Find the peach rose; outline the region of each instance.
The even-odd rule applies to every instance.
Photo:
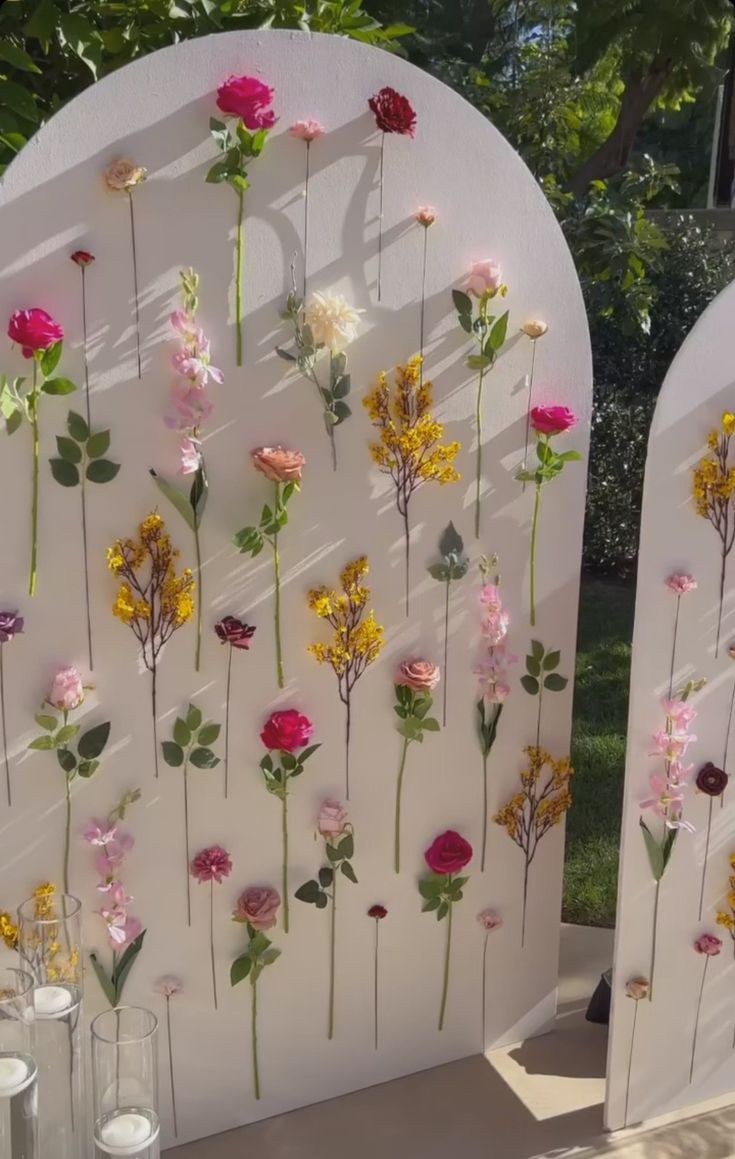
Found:
[[[400,666],[396,681],[398,684],[406,686],[420,692],[431,692],[436,687],[440,680],[440,670],[438,666],[428,661],[421,659],[404,661]]]
[[[277,483],[296,482],[300,481],[305,463],[305,457],[301,452],[288,450],[280,446],[257,448],[251,452],[251,457],[254,467],[270,480]]]
[[[520,329],[527,336],[533,340],[538,339],[546,334],[548,330],[548,324],[540,320],[529,320],[522,325]]]
[[[104,170],[104,180],[109,189],[113,191],[129,191],[136,186],[142,183],[147,178],[147,171],[144,167],[135,165],[132,161],[126,158],[117,158]]]

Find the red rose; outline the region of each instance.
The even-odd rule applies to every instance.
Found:
[[[377,920],[382,920],[387,916],[388,912],[387,908],[380,904],[374,904],[367,911],[368,916]]]
[[[217,89],[217,106],[224,114],[238,117],[248,129],[253,130],[273,127],[276,120],[274,111],[268,107],[273,101],[274,89],[252,76],[231,76]]]
[[[435,874],[448,875],[458,873],[469,863],[473,855],[472,845],[454,831],[450,830],[440,835],[434,840],[424,856],[428,866]]]
[[[76,250],[70,256],[72,261],[80,267],[85,267],[95,261],[95,258],[93,254],[87,251],[81,250]]]
[[[220,642],[242,650],[248,650],[253,636],[256,630],[254,626],[249,625],[233,616],[228,615],[214,625],[214,629]]]
[[[538,406],[531,409],[531,425],[540,434],[552,435],[564,432],[576,425],[577,419],[573,411],[564,406]]]
[[[712,762],[708,762],[699,770],[695,781],[697,789],[709,796],[714,797],[719,796],[726,790],[729,778],[725,771],[717,767]]]
[[[369,107],[374,114],[378,128],[385,133],[394,133],[414,137],[417,119],[415,111],[407,98],[399,93],[391,87],[386,86],[369,100]]]
[[[291,753],[306,745],[313,732],[313,725],[309,718],[294,709],[272,712],[261,733],[261,741],[268,750],[278,750]]]
[[[44,351],[63,339],[64,335],[63,328],[45,311],[39,308],[34,308],[27,310],[19,310],[14,312],[9,321],[8,332],[11,341],[20,344],[24,358],[31,358],[36,351]]]

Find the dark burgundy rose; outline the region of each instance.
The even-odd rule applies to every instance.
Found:
[[[379,920],[384,919],[388,914],[387,908],[380,904],[372,905],[367,912],[369,917]]]
[[[369,106],[375,117],[378,128],[385,133],[392,133],[414,137],[417,119],[416,113],[408,99],[391,87],[386,86],[375,95],[369,99]]]
[[[0,611],[0,645],[9,642],[18,634],[23,632],[24,624],[24,619],[16,612],[4,611]]]
[[[226,616],[214,625],[215,631],[221,643],[230,645],[239,649],[248,650],[256,628],[232,616]]]
[[[711,762],[707,762],[700,770],[696,777],[696,787],[702,792],[711,797],[718,797],[724,792],[727,786],[729,778],[725,771],[717,767]]]

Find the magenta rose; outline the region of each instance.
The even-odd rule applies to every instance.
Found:
[[[273,712],[268,719],[261,733],[261,741],[268,750],[278,750],[291,753],[306,745],[313,732],[313,725],[309,718],[294,709]]]
[[[345,833],[347,826],[347,811],[341,803],[327,798],[322,804],[319,812],[317,825],[320,835],[328,839],[341,837]]]
[[[236,908],[233,913],[233,921],[247,923],[256,931],[263,931],[273,928],[277,921],[277,913],[281,900],[280,896],[274,888],[268,886],[262,887],[251,886],[247,888],[238,899]]]
[[[217,106],[224,114],[238,117],[249,130],[256,130],[273,127],[276,120],[274,111],[269,107],[273,100],[274,90],[254,76],[231,76],[217,89]]]
[[[429,869],[439,875],[451,875],[460,872],[470,861],[473,855],[473,850],[471,845],[455,831],[449,830],[436,837],[424,855]]]
[[[552,435],[562,433],[576,425],[577,419],[573,411],[564,406],[537,406],[531,409],[531,425],[539,434]]]
[[[429,693],[436,687],[440,680],[440,671],[438,665],[422,659],[401,662],[396,679],[397,684],[409,687],[419,692],[425,692]]]
[[[85,694],[81,676],[78,670],[73,665],[59,670],[54,678],[52,685],[47,697],[47,702],[59,711],[69,712],[77,708],[83,702]]]
[[[15,311],[11,316],[8,327],[8,335],[11,341],[20,345],[24,358],[31,358],[37,352],[47,350],[57,342],[62,340],[64,336],[63,328],[45,311],[39,308]]]

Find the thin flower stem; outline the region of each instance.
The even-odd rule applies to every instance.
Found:
[[[403,515],[404,523],[405,555],[405,614],[407,618],[409,614],[410,588],[410,533],[408,509],[408,505],[406,501]]]
[[[482,822],[481,870],[483,873],[485,869],[487,840],[488,798],[488,783],[487,778],[488,752],[483,752],[483,799]]]
[[[8,807],[12,807],[12,794],[10,770],[7,746],[7,734],[5,704],[4,671],[4,646],[0,642],[0,717],[2,725],[3,747],[7,799]]]
[[[708,856],[709,852],[712,822],[713,802],[713,798],[709,797],[708,821],[707,826],[705,851],[703,864],[699,904],[698,918],[701,922],[703,909]]]
[[[381,136],[380,161],[379,184],[379,223],[378,256],[377,299],[380,303],[382,294],[382,264],[383,240],[384,196],[384,177],[385,143],[386,135],[384,131]]]
[[[485,1048],[486,1020],[486,965],[488,942],[489,934],[486,932],[484,940],[482,963],[482,1051],[484,1054]]]
[[[159,775],[158,750],[157,713],[157,667],[154,659],[151,670],[151,696],[154,761],[155,778],[158,779]]]
[[[285,685],[281,639],[280,614],[281,595],[280,590],[280,559],[278,543],[278,530],[276,529],[273,534],[274,579],[275,585],[275,602],[274,617],[276,652],[277,682],[279,689],[283,689]],[[275,504],[274,515],[277,519],[281,504],[280,482],[275,482]]]
[[[374,1048],[377,1052],[379,1045],[379,928],[380,922],[376,917],[375,923],[374,964]]]
[[[214,910],[213,889],[214,881],[210,878],[210,943],[211,965],[214,1003],[215,1010],[218,1010],[218,1003],[216,973],[214,935]]]
[[[715,656],[716,659],[719,654],[720,641],[723,612],[724,596],[726,579],[727,561],[728,552],[723,543],[721,563],[719,594],[719,604]]]
[[[735,710],[735,680],[734,682],[730,702],[723,757],[723,771],[727,772],[729,742],[733,719],[733,714]],[[720,808],[724,807],[725,792],[720,797]]]
[[[451,941],[452,931],[453,904],[449,902],[449,909],[447,921],[447,936],[446,940],[444,964],[443,984],[438,1026],[439,1032],[443,1029],[448,993],[450,970]]]
[[[83,264],[80,266],[82,286],[82,319],[83,341],[83,359],[85,386],[85,399],[86,417],[88,428],[91,427],[91,412],[89,382],[87,317],[85,268]]]
[[[238,214],[236,240],[235,302],[236,324],[236,365],[241,368],[243,353],[242,328],[242,281],[244,244],[243,229],[244,205],[244,193],[241,189],[238,194]]]
[[[542,716],[543,682],[544,678],[543,671],[542,671],[539,677],[538,709],[537,720],[536,743],[536,748],[540,747],[541,728]]]
[[[350,754],[351,732],[351,696],[348,691],[346,705],[345,738],[345,766],[346,788],[346,800],[349,801],[350,797]]]
[[[649,987],[648,1000],[652,1001],[653,997],[655,968],[656,964],[657,936],[658,919],[660,895],[660,879],[656,881],[653,921],[651,954],[649,976]]]
[[[202,564],[198,517],[195,515],[194,533],[197,577],[197,586],[196,599],[197,607],[196,630],[195,672],[200,670],[202,635],[202,615],[203,593]]]
[[[639,1002],[635,999],[634,1004],[634,1012],[629,1054],[626,1087],[624,1121],[623,1126],[627,1126],[632,1066],[633,1059],[638,1009]]]
[[[333,471],[337,471],[338,465],[335,431],[335,425],[333,421],[333,415],[328,404],[325,403],[324,418],[327,431],[330,441]],[[333,367],[334,354],[330,347],[329,355],[330,371],[329,375],[330,391],[334,380]]]
[[[534,375],[536,352],[536,340],[531,339],[532,347],[530,372],[528,378],[528,391],[524,449],[523,469],[524,473],[527,469],[528,450],[530,430],[530,420],[532,404]],[[525,492],[526,482],[524,479],[521,492]]]
[[[283,788],[282,807],[282,848],[283,852],[282,875],[283,924],[285,934],[289,932],[289,903],[288,880],[288,859],[289,855],[288,834],[288,780]]]
[[[228,798],[229,786],[229,730],[230,708],[230,700],[232,665],[233,648],[231,644],[228,647],[228,654],[226,688],[225,729],[224,786],[224,794],[226,800]]]
[[[668,693],[669,699],[672,697],[673,689],[676,653],[678,631],[680,608],[681,596],[677,595],[673,635],[670,669],[669,691]]]
[[[445,592],[445,613],[444,636],[444,661],[443,684],[443,727],[447,725],[447,706],[448,684],[448,638],[449,616],[450,579],[447,577]]]
[[[39,398],[37,383],[38,375],[38,363],[34,357],[33,364],[33,381],[32,390],[29,397],[29,415],[32,432],[32,452],[33,456],[32,479],[31,541],[31,554],[29,584],[29,595],[34,596],[36,592],[37,578],[37,551],[38,529],[40,443],[38,410]]]
[[[537,533],[541,494],[541,485],[537,483],[535,487],[535,495],[532,522],[530,556],[530,625],[535,627],[536,621],[536,561]]]
[[[698,1032],[700,1014],[709,961],[709,955],[705,955],[702,977],[699,992],[695,1020],[689,1076],[689,1083],[693,1083],[693,1078]]]
[[[188,752],[184,761],[183,772],[184,800],[185,838],[187,898],[187,924],[191,928],[191,907],[190,874],[189,870],[190,864],[189,839],[189,813],[188,790]]]
[[[305,302],[307,294],[308,241],[309,213],[309,195],[310,173],[310,150],[311,142],[306,140],[306,162],[305,185],[304,208],[304,263],[303,286],[303,297]]]
[[[258,1053],[257,1030],[257,982],[253,982],[251,988],[252,995],[251,1006],[251,1029],[254,1094],[256,1101],[261,1099]]]
[[[523,949],[525,945],[528,887],[530,863],[527,856],[524,872],[523,894],[522,917],[521,948]]]
[[[408,738],[404,736],[401,760],[398,775],[396,792],[395,815],[394,856],[394,868],[396,874],[400,873],[400,846],[401,824],[401,807],[402,789],[409,742]]]
[[[142,378],[141,350],[140,329],[139,294],[136,235],[132,190],[127,190],[129,201],[132,258],[134,290],[134,304],[135,312],[138,379]]]
[[[70,844],[71,824],[71,812],[72,808],[71,797],[71,783],[69,774],[65,773],[65,826],[64,849],[63,879],[64,893],[68,895],[70,893],[69,880]],[[64,717],[64,722],[66,725],[66,718],[67,714],[65,712]]]
[[[178,1137],[178,1131],[176,1101],[174,1073],[172,1041],[172,1032],[170,1008],[170,997],[166,995],[166,1011],[167,1033],[168,1057],[172,1104],[173,1124],[175,1137]]]
[[[428,247],[428,237],[429,229],[426,227],[422,227],[424,232],[421,289],[420,322],[420,345],[419,349],[421,358],[421,362],[419,370],[419,385],[423,386],[423,365],[425,338],[425,304],[427,269]]]
[[[86,464],[82,464],[80,475],[81,484],[80,488],[81,494],[82,532],[85,595],[86,620],[89,666],[90,672],[94,670],[92,635],[88,557],[87,519],[86,510],[86,488],[85,484]]]
[[[334,1035],[335,1019],[335,975],[336,953],[336,916],[337,894],[337,876],[336,871],[333,875],[330,939],[330,962],[329,985],[329,1006],[328,1039],[332,1040]]]
[[[475,418],[477,438],[476,463],[476,485],[475,508],[475,538],[480,539],[481,509],[482,445],[483,434],[482,421],[482,403],[485,369],[481,368],[479,374],[478,389],[477,389]]]

